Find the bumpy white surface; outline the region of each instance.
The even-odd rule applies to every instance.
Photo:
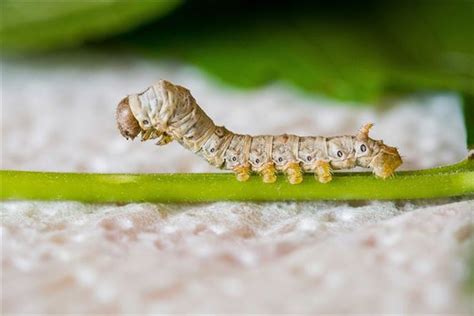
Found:
[[[345,312],[376,313],[467,313],[469,309],[461,294],[462,282],[466,275],[465,253],[472,244],[474,203],[471,199],[421,202],[360,202],[264,203],[219,203],[192,205],[137,204],[119,205],[88,205],[72,202],[5,202],[0,204],[2,219],[2,308],[7,313],[144,313],[186,312],[339,313]],[[382,109],[331,106],[332,102],[303,95],[278,84],[261,90],[249,92],[234,91],[217,85],[190,68],[168,64],[156,64],[131,59],[82,56],[62,63],[55,59],[27,62],[7,62],[2,65],[2,169],[109,172],[198,172],[215,170],[175,143],[165,147],[127,142],[119,136],[113,120],[115,105],[125,94],[141,90],[160,77],[189,87],[198,101],[214,120],[237,132],[254,133],[291,133],[331,135],[354,132],[364,122],[375,121],[374,137],[384,139],[387,144],[397,146],[405,157],[405,168],[429,167],[461,160],[465,154],[463,125],[457,96],[450,94],[421,95],[397,101],[392,107]]]
[[[473,201],[465,201],[437,207],[425,207],[421,205],[372,202],[356,207],[341,203],[275,203],[271,204],[217,203],[209,205],[181,206],[142,204],[95,206],[76,203],[37,203],[15,202],[2,204],[3,230],[4,307],[6,311],[29,312],[85,313],[232,312],[298,313],[303,312],[386,312],[451,313],[465,311],[462,304],[460,284],[467,271],[460,258],[463,246],[468,247],[467,239],[472,233]]]

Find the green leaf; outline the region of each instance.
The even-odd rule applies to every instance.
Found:
[[[88,202],[121,202],[144,201],[167,202],[206,202],[223,200],[244,201],[314,200],[323,199],[339,200],[356,199],[410,199],[447,197],[474,194],[474,160],[467,160],[455,165],[425,170],[406,172],[398,172],[395,177],[386,180],[376,179],[371,173],[336,173],[331,183],[323,184],[316,181],[312,175],[307,174],[301,184],[291,185],[281,175],[275,184],[264,184],[259,177],[253,176],[248,182],[238,182],[232,174],[102,174],[56,173],[13,171],[0,171],[1,192],[0,199],[73,200]]]
[[[76,46],[87,40],[97,40],[111,34],[128,30],[157,16],[164,15],[179,4],[180,0],[144,1],[120,0],[88,1],[26,1],[4,0],[2,4],[2,18],[0,22],[0,36],[2,48],[8,51],[42,51],[65,47]]]
[[[467,135],[467,144],[469,149],[474,149],[474,95],[466,94],[463,99],[463,106],[464,118]]]
[[[193,64],[223,81],[244,88],[252,88],[277,80],[285,81],[308,91],[342,99],[369,101],[394,93],[424,90],[449,90],[474,93],[474,1],[404,1],[308,2],[299,2],[279,4],[236,2],[225,3],[207,2],[189,3],[159,22],[119,39],[123,43],[130,43],[151,56],[179,59]]]

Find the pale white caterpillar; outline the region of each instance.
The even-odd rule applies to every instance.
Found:
[[[273,136],[269,135],[254,136],[235,134],[221,126],[217,126],[198,105],[190,92],[186,88],[161,80],[141,93],[129,95],[120,102],[117,108],[116,117],[119,130],[124,137],[133,139],[141,133],[142,140],[155,139],[160,146],[175,140],[184,147],[203,157],[211,164],[217,167],[233,171],[239,181],[246,181],[252,172],[261,174],[265,183],[275,182],[277,172],[286,173],[289,183],[296,184],[301,182],[303,173],[314,173],[316,178],[323,184],[332,180],[332,169],[349,169],[358,166],[372,169],[377,177],[388,178],[402,164],[402,160],[396,148],[385,145],[382,140],[373,140],[368,136],[372,123],[365,124],[355,136],[339,136],[331,137],[284,135]]]

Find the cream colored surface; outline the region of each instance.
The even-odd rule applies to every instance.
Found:
[[[164,313],[168,312],[235,313],[253,312],[274,313],[468,313],[470,308],[463,299],[461,288],[467,272],[465,257],[473,237],[474,202],[468,199],[415,202],[391,202],[225,203],[190,205],[134,204],[122,205],[90,205],[73,202],[4,202],[0,204],[2,219],[2,307],[4,313]],[[214,171],[212,167],[177,144],[157,148],[150,143],[126,142],[114,127],[114,108],[123,95],[137,91],[162,77],[188,87],[214,121],[240,133],[275,134],[285,132],[306,135],[353,134],[363,122],[376,122],[372,135],[398,147],[406,162],[405,168],[429,167],[458,161],[465,156],[463,128],[458,96],[451,94],[433,94],[408,97],[383,110],[348,106],[333,107],[333,102],[304,95],[280,84],[259,90],[243,92],[221,87],[189,67],[87,55],[61,63],[54,59],[26,63],[9,61],[2,63],[2,169],[106,172],[191,172]]]

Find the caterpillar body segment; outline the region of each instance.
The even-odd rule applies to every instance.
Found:
[[[251,171],[251,167],[249,161],[249,156],[250,148],[252,141],[252,137],[249,135],[244,135],[234,134],[228,147],[225,152],[224,162],[225,164],[224,168],[228,170],[232,170],[236,174],[237,180],[241,181],[245,181],[249,179]]]
[[[273,143],[270,150],[272,156],[272,160],[275,164],[276,170],[282,172],[283,172],[287,175],[288,181],[292,184],[296,184],[301,183],[303,179],[302,175],[303,173],[302,169],[298,160],[299,140],[299,136],[293,135],[289,135],[286,134],[273,137]]]
[[[332,137],[287,135],[261,135],[255,136],[235,134],[222,126],[217,126],[198,105],[190,92],[186,88],[161,80],[141,93],[129,95],[118,104],[116,118],[120,133],[127,139],[133,139],[141,134],[142,141],[155,139],[158,145],[165,145],[172,141],[177,141],[184,147],[206,159],[213,166],[233,171],[240,182],[248,180],[252,172],[260,174],[264,183],[272,183],[276,181],[278,173],[284,173],[290,183],[295,184],[302,182],[304,173],[314,173],[315,178],[322,183],[330,182],[332,178],[332,170],[349,169],[359,166],[372,169],[375,175],[382,178],[390,177],[401,164],[402,160],[396,148],[385,145],[382,140],[374,140],[369,137],[369,132],[373,125],[370,123],[363,125],[355,136],[336,136]]]
[[[229,146],[231,142],[234,135],[233,133],[229,131],[224,127],[219,126],[215,128],[213,133],[209,136],[207,140],[202,147],[200,152],[205,159],[212,165],[220,168],[224,165],[225,159],[225,153]]]

